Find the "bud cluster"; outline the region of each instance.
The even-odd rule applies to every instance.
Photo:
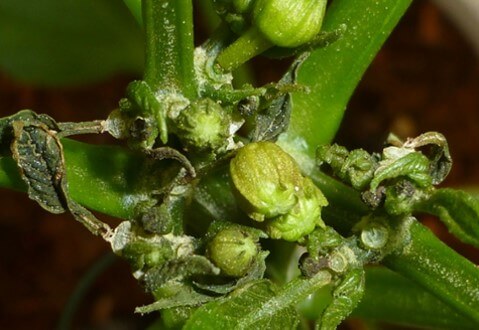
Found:
[[[265,230],[271,238],[292,241],[296,241],[313,231],[316,226],[324,226],[321,216],[321,208],[327,205],[327,201],[319,189],[313,184],[309,178],[303,177],[298,166],[292,157],[275,144],[271,142],[256,142],[248,145],[239,150],[235,158],[231,161],[230,172],[239,204],[249,217],[256,221],[265,223]]]

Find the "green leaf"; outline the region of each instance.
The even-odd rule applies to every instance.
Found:
[[[124,4],[117,0],[44,0],[40,1],[20,0],[3,0],[0,4],[0,68],[16,79],[35,84],[50,86],[83,84],[102,79],[119,72],[137,73],[141,72],[143,61],[143,49],[141,31]]]
[[[479,247],[479,201],[471,195],[463,191],[447,188],[435,190],[429,198],[415,206],[416,210],[438,216],[441,221],[445,224],[451,233],[465,243]]]
[[[330,282],[332,276],[327,272],[321,272],[310,279],[296,279],[283,286],[278,292],[269,280],[261,280],[250,283],[232,292],[227,298],[212,302],[198,309],[187,322],[184,329],[217,329],[221,328],[228,329],[294,329],[299,322],[298,315],[294,308],[296,304],[307,296]]]

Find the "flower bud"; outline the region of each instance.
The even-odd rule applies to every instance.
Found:
[[[291,156],[285,152],[278,146],[271,142],[256,142],[247,145],[239,150],[236,156],[230,163],[230,172],[239,203],[240,207],[253,219],[257,221],[264,221],[265,218],[272,218],[289,212],[297,203],[297,193],[300,189],[303,180],[298,166]]]
[[[218,104],[210,99],[201,99],[182,111],[175,120],[176,126],[176,132],[180,139],[186,146],[201,150],[217,150],[224,146],[228,143],[230,125],[231,121],[230,114]]]
[[[321,207],[328,205],[327,200],[318,188],[313,183],[309,178],[304,178],[302,187],[303,191],[299,196],[298,202],[288,213],[271,220],[267,225],[266,230],[270,237],[274,239],[283,239],[287,241],[296,241],[309,234],[314,230],[316,226],[325,227],[324,223],[321,218]]]
[[[297,47],[310,41],[320,32],[327,2],[326,0],[256,0],[253,10],[253,23],[269,41],[278,46],[287,47]]]
[[[258,247],[255,240],[252,236],[235,226],[230,226],[218,232],[209,243],[207,247],[207,255],[216,266],[226,275],[234,277],[242,277],[249,271],[258,253]]]

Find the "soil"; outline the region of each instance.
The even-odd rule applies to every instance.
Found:
[[[390,131],[404,137],[417,135],[426,131],[440,131],[448,138],[455,165],[445,185],[479,187],[479,62],[477,57],[448,20],[428,1],[416,1],[413,5],[367,72],[351,101],[336,141],[353,148],[361,147],[371,151],[379,150],[382,142]],[[71,293],[92,264],[107,253],[108,247],[102,240],[93,237],[69,216],[48,214],[23,194],[0,189],[0,248],[2,252],[0,274],[0,329],[49,329],[54,328]],[[104,118],[122,96],[128,82],[136,77],[116,77],[93,86],[63,89],[43,89],[21,84],[0,73],[0,115],[5,116],[25,108],[49,114],[60,121],[78,121]],[[132,314],[134,307],[149,302],[149,298],[131,277],[127,264],[117,260],[96,282],[83,301],[75,319],[76,329],[142,329],[150,320]],[[479,263],[479,252],[453,240],[436,220],[426,217],[425,221],[442,238],[463,254]],[[111,143],[109,137],[100,137],[94,142]]]

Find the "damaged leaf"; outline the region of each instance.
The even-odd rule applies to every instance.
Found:
[[[75,219],[79,221],[95,235],[101,235],[106,238],[110,232],[109,226],[96,219],[94,215],[69,197],[68,186],[66,176],[65,162],[63,154],[63,148],[57,135],[58,126],[51,118],[45,115],[38,115],[29,111],[19,113],[11,123],[13,131],[13,141],[11,145],[12,156],[17,163],[22,178],[27,185],[29,198],[37,202],[42,207],[48,211],[55,214],[63,213],[67,210],[71,212]]]
[[[452,166],[452,159],[449,150],[447,140],[441,133],[435,132],[426,132],[415,138],[406,140],[402,145],[403,148],[418,149],[422,149],[427,146],[430,150],[426,150],[426,155],[430,161],[430,174],[434,185],[441,183],[449,173]],[[387,139],[398,141],[397,137],[391,136]]]
[[[46,115],[42,114],[39,115],[34,112],[30,110],[22,110],[12,115],[0,119],[0,156],[10,155],[10,145],[14,138],[14,135],[12,123],[16,121],[23,122],[42,122],[49,127],[55,127],[56,125],[54,120],[50,117]]]
[[[248,137],[253,141],[275,140],[276,138],[288,128],[292,107],[290,91],[288,91],[282,95],[277,95],[269,105],[268,107],[259,111],[253,118],[253,128]],[[275,89],[280,92],[282,86],[295,86],[297,73],[300,66],[307,57],[307,55],[303,54],[293,63],[288,71],[278,83]]]

